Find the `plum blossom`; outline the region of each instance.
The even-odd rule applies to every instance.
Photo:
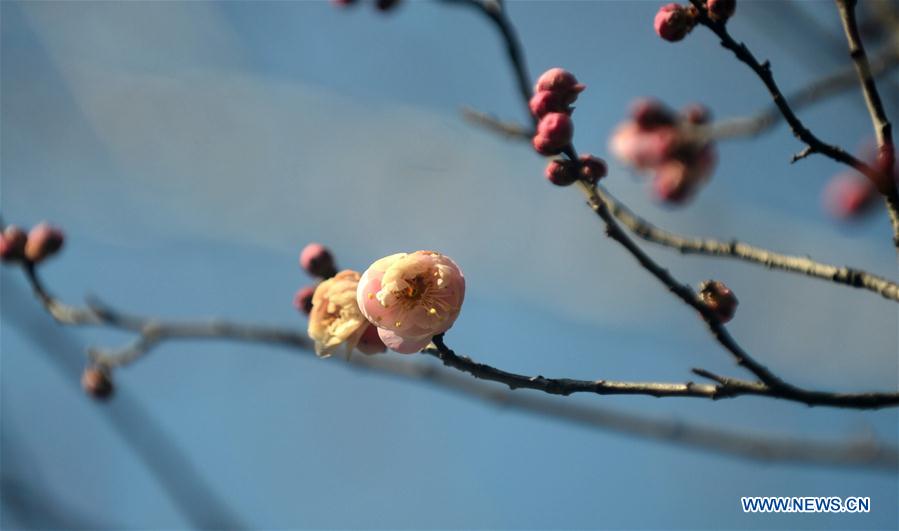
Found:
[[[658,101],[641,98],[632,107],[630,119],[619,125],[610,138],[609,147],[615,156],[638,171],[650,173],[653,177],[652,188],[655,197],[660,201],[671,204],[683,203],[692,197],[696,192],[711,176],[717,163],[715,145],[698,131],[697,127],[708,120],[708,111],[695,105],[689,106],[681,113],[675,113]]]
[[[398,253],[377,260],[365,272],[359,282],[356,295],[359,308],[364,316],[378,328],[378,334],[389,349],[402,353],[416,353],[428,344],[433,336],[444,332],[452,326],[459,314],[464,297],[465,281],[461,270],[449,257],[433,251],[417,251],[412,253]]]
[[[360,277],[357,271],[345,270],[338,273],[333,277],[322,282],[317,286],[313,295],[311,312],[309,317],[308,334],[314,341],[316,354],[321,357],[328,357],[342,347],[348,356],[353,349],[358,347],[370,324],[360,310],[356,300],[356,292]],[[369,336],[364,348],[359,349],[365,353],[376,353]]]

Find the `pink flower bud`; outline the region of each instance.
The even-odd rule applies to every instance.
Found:
[[[836,218],[845,220],[859,217],[868,211],[876,203],[875,199],[877,194],[875,187],[872,182],[860,174],[851,171],[837,175],[826,185],[823,195],[823,202],[827,211]]]
[[[711,280],[703,282],[700,286],[699,298],[718,318],[723,323],[730,321],[733,317],[739,302],[734,294],[723,282]]]
[[[385,352],[387,348],[386,346],[379,336],[379,329],[373,325],[369,324],[362,335],[359,342],[356,347],[362,353],[369,355]]]
[[[336,274],[336,266],[332,255],[328,249],[319,243],[309,243],[301,252],[299,261],[302,268],[307,271],[310,275],[325,278],[330,278]]]
[[[356,3],[356,0],[330,0],[331,4],[332,4],[338,7],[347,7],[352,5]]]
[[[682,114],[686,120],[688,122],[695,125],[700,125],[708,123],[711,121],[711,113],[708,108],[700,104],[690,104],[683,109]]]
[[[294,296],[293,303],[294,307],[306,315],[310,315],[313,305],[313,297],[315,290],[315,286],[305,286],[297,291]]]
[[[692,194],[694,190],[693,182],[689,178],[689,169],[685,163],[675,159],[673,159],[658,166],[652,182],[652,188],[655,198],[662,202],[672,204],[679,204],[685,202]]]
[[[25,250],[25,258],[34,263],[38,263],[58,252],[62,248],[64,241],[64,235],[62,231],[52,226],[45,222],[43,222],[32,228],[28,235]]]
[[[588,154],[582,154],[579,156],[580,166],[580,178],[589,183],[594,184],[607,175],[607,164],[601,159]]]
[[[669,3],[659,9],[654,19],[654,28],[657,34],[663,39],[672,42],[680,41],[692,30],[696,23],[695,16],[692,9],[673,3]]]
[[[548,91],[539,91],[533,96],[529,102],[529,107],[533,115],[537,118],[541,118],[547,114],[553,112],[562,112],[570,115],[569,107],[559,93]]]
[[[545,171],[545,176],[548,181],[557,186],[568,186],[576,182],[579,177],[578,168],[572,161],[557,159],[553,159],[547,165]]]
[[[662,103],[656,100],[648,98],[642,98],[635,101],[631,104],[631,115],[635,123],[640,127],[644,129],[652,129],[662,126],[670,126],[676,124],[676,118],[673,112],[666,106]]]
[[[84,391],[89,395],[98,400],[105,400],[110,398],[114,390],[114,386],[108,369],[96,366],[88,366],[83,372],[81,380],[81,384]]]
[[[18,226],[10,225],[0,235],[0,260],[7,262],[19,261],[24,260],[27,240],[27,235]]]
[[[534,88],[534,92],[548,91],[557,94],[560,99],[565,106],[572,104],[577,98],[579,93],[586,89],[585,85],[579,83],[573,74],[561,68],[556,67],[548,70],[539,77]]]
[[[554,112],[545,115],[539,122],[537,126],[537,131],[533,141],[534,148],[540,153],[545,155],[550,154],[557,154],[570,144],[573,136],[573,124],[571,119],[567,114],[563,113]]]
[[[707,0],[707,8],[709,16],[713,21],[723,22],[729,19],[734,14],[736,6],[736,0]]]
[[[434,335],[445,332],[453,325],[460,312],[465,290],[465,281],[461,270],[449,257],[432,251],[417,251],[413,253],[400,253],[388,256],[373,263],[362,276],[356,294],[358,306],[366,318],[377,327],[380,339],[392,350],[402,353],[414,353],[425,347]]]
[[[677,150],[681,140],[681,133],[677,128],[670,126],[658,127],[648,130],[640,127],[632,121],[622,123],[613,133],[609,147],[613,154],[624,162],[642,170],[652,168],[671,158]]]

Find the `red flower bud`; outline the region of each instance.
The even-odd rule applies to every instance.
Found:
[[[52,226],[45,222],[43,222],[32,228],[28,235],[24,252],[27,259],[34,263],[38,263],[58,252],[62,248],[64,241],[64,235],[62,231],[57,228]]]
[[[82,375],[81,384],[84,391],[95,399],[104,400],[108,399],[113,394],[114,386],[108,369],[96,366],[88,366],[84,371]]]
[[[565,106],[569,105],[577,99],[579,93],[586,89],[586,86],[578,82],[574,75],[564,69],[556,67],[548,70],[539,77],[534,88],[535,93],[546,91],[556,93]]]
[[[580,166],[579,172],[580,174],[580,178],[589,183],[594,184],[607,175],[607,171],[608,171],[606,163],[601,159],[588,154],[582,154],[579,156]]]
[[[653,129],[662,126],[668,126],[676,124],[676,116],[669,108],[662,103],[656,100],[648,98],[642,98],[635,101],[631,104],[631,114],[634,120],[641,129]]]
[[[711,121],[711,113],[708,108],[700,104],[691,104],[683,109],[682,114],[686,120],[688,122],[695,125],[700,125],[708,123]]]
[[[700,283],[700,291],[699,295],[700,299],[718,318],[723,323],[730,321],[733,317],[739,302],[734,294],[723,282],[711,280]]]
[[[876,192],[873,183],[862,175],[850,171],[834,176],[826,186],[823,193],[823,202],[826,209],[831,215],[839,219],[847,219],[856,218],[867,212],[875,204]]]
[[[310,275],[325,278],[329,278],[335,275],[337,272],[333,257],[329,250],[324,246],[318,243],[309,243],[301,252],[299,261],[302,268],[307,271]]]
[[[294,296],[293,303],[294,307],[306,315],[310,315],[312,308],[312,301],[315,290],[315,286],[305,286],[297,291]]]
[[[554,159],[549,162],[545,170],[545,176],[548,181],[557,186],[568,186],[574,183],[579,178],[577,166],[572,161],[566,160]]]
[[[556,112],[545,115],[539,122],[537,128],[537,132],[533,140],[534,148],[540,153],[546,155],[558,154],[567,146],[569,145],[573,136],[573,124],[570,117],[566,114]]]
[[[654,19],[654,28],[657,34],[665,40],[672,42],[680,41],[692,30],[696,23],[695,15],[692,9],[673,3],[669,3],[659,9]]]
[[[707,4],[707,8],[709,16],[713,21],[723,22],[729,19],[734,14],[736,6],[736,0],[708,0]]]
[[[27,240],[27,235],[18,226],[10,225],[0,235],[0,260],[7,262],[20,261],[25,258],[25,251]]]
[[[562,112],[570,115],[569,107],[559,93],[550,91],[539,91],[533,96],[529,102],[529,107],[533,115],[537,118],[541,118],[547,114],[553,112]]]
[[[365,354],[370,355],[384,352],[388,349],[380,337],[377,326],[369,325],[363,333],[358,344],[356,345],[356,349]]]

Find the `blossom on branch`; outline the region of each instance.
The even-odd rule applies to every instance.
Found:
[[[313,295],[311,312],[309,316],[308,334],[314,341],[316,354],[321,357],[328,357],[341,348],[348,354],[357,347],[370,324],[362,313],[356,301],[356,292],[360,277],[358,271],[344,270],[319,284]]]
[[[377,327],[379,336],[390,349],[402,353],[416,353],[429,344],[433,336],[445,332],[453,325],[460,312],[465,290],[465,281],[461,269],[449,257],[433,251],[417,251],[412,253],[397,253],[376,261],[365,271],[359,283],[356,295],[359,308],[366,318]]]

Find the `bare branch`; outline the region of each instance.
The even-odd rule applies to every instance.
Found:
[[[508,392],[450,371],[440,371],[431,366],[404,361],[392,356],[355,356],[347,360],[350,367],[389,376],[422,381],[505,408],[603,430],[705,450],[750,460],[861,468],[892,472],[899,461],[899,449],[868,438],[842,442],[829,442],[771,437],[755,434],[739,433],[676,421],[652,418],[569,402],[563,404],[549,397]],[[258,344],[274,344],[311,354],[311,344],[304,334],[287,329],[228,322],[214,319],[188,322],[175,322],[127,314],[95,301],[82,308],[65,305],[52,297],[43,286],[33,268],[26,268],[27,275],[36,294],[52,317],[62,324],[77,326],[102,326],[136,332],[139,336],[132,344],[120,350],[90,351],[92,361],[112,368],[132,363],[166,340],[228,339]],[[606,394],[636,394],[642,384],[651,395],[665,391],[691,388],[693,392],[706,391],[709,398],[732,396],[730,389],[746,388],[749,395],[759,386],[750,382],[735,383],[722,393],[715,385],[686,383],[680,384],[622,382],[605,381]],[[488,367],[454,355],[448,356],[437,349],[427,349],[422,353],[434,356],[448,364],[448,360],[459,359],[464,365],[453,367],[486,380],[485,373],[466,371],[465,364]],[[523,387],[546,384],[546,378],[517,377],[525,379]],[[497,374],[512,374],[490,368]],[[696,371],[700,376],[712,373]],[[674,394],[658,396],[690,396]]]
[[[891,123],[886,115],[861,38],[859,34],[855,10],[857,0],[836,0],[837,6],[847,39],[849,48],[849,52],[854,64],[874,128],[883,170],[888,173],[892,173],[895,161],[895,157]]]
[[[708,137],[719,140],[759,135],[770,130],[784,119],[779,107],[774,103],[750,116],[724,119],[708,125]],[[791,94],[787,99],[794,111],[801,109],[856,86],[857,78],[854,67],[841,69],[829,75],[814,81],[805,87]],[[899,51],[892,44],[883,48],[872,60],[869,73],[874,77],[888,73],[899,65]]]
[[[880,186],[881,172],[857,158],[838,146],[826,143],[811,132],[797,116],[774,79],[769,62],[760,63],[744,43],[737,43],[729,33],[724,23],[711,20],[707,14],[702,0],[691,0],[697,14],[697,21],[711,30],[720,40],[722,46],[732,52],[738,60],[747,65],[760,79],[768,90],[775,104],[797,138],[808,146],[808,154],[819,153],[855,169],[875,183],[883,196],[889,212],[893,233],[893,243],[899,250],[899,198],[895,185],[891,183],[887,186]]]
[[[679,235],[660,228],[635,214],[606,191],[600,188],[597,192],[615,218],[643,240],[674,249],[684,254],[697,254],[707,256],[735,259],[764,266],[770,268],[799,274],[839,284],[868,290],[890,300],[899,301],[899,285],[887,279],[857,268],[836,266],[817,262],[806,257],[782,254],[735,240],[726,242],[713,239]]]

